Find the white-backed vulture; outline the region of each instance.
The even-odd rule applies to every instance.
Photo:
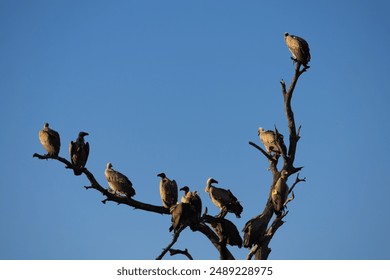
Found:
[[[195,215],[194,209],[189,203],[185,203],[181,202],[177,204],[176,204],[171,207],[170,208],[171,218],[172,224],[168,231],[170,231],[174,230],[175,234],[179,229],[184,229],[185,227],[190,226],[193,224]]]
[[[244,247],[246,248],[250,248],[255,244],[259,242],[263,238],[265,234],[267,229],[268,223],[267,217],[261,214],[249,220],[245,225],[243,229],[244,235]]]
[[[189,203],[193,208],[194,206],[194,210],[198,219],[200,219],[200,217],[202,213],[202,202],[200,196],[199,196],[197,191],[191,192],[190,193],[189,188],[188,186],[184,186],[179,190],[184,191],[184,194],[181,199],[181,202],[185,203]]]
[[[163,205],[165,208],[169,208],[174,205],[177,204],[178,198],[178,191],[177,184],[175,180],[171,180],[166,177],[165,173],[161,173],[156,176],[161,177],[159,191],[160,189],[160,195]]]
[[[241,249],[243,241],[236,226],[229,220],[224,218],[217,218],[207,215],[206,215],[204,221],[210,223],[211,227],[212,226],[219,238],[219,242],[224,245],[228,244],[232,246],[237,246]]]
[[[108,163],[106,168],[105,171],[105,176],[111,189],[116,193],[123,194],[130,198],[136,194],[131,182],[126,176],[119,172],[113,169],[111,163]]]
[[[39,138],[42,145],[46,151],[48,156],[53,156],[57,157],[59,155],[60,149],[60,136],[58,132],[54,130],[49,128],[49,124],[45,123],[43,128],[39,133]]]
[[[86,132],[79,132],[78,137],[75,142],[71,141],[69,147],[70,158],[72,163],[74,167],[74,175],[78,176],[82,174],[82,171],[84,168],[88,159],[89,153],[89,143],[84,141],[84,136],[90,135]]]
[[[271,196],[272,202],[274,209],[275,214],[279,216],[282,212],[284,208],[284,204],[288,196],[289,189],[286,182],[288,176],[288,172],[284,170],[282,170],[279,178],[272,189],[271,190]]]
[[[279,133],[279,141],[277,141],[277,136],[275,132],[270,130],[265,131],[261,126],[258,130],[258,133],[260,140],[263,144],[266,150],[270,155],[271,151],[275,153],[280,154],[283,152],[285,154],[287,153],[287,149],[284,143],[283,139],[283,135]]]
[[[232,193],[229,189],[227,190],[213,186],[212,183],[219,183],[214,178],[208,178],[206,185],[205,192],[209,193],[209,195],[212,201],[220,210],[219,217],[223,217],[229,212],[234,213],[239,219],[242,212],[243,208],[237,199]]]
[[[290,35],[288,32],[284,33],[284,38],[287,45],[289,49],[293,56],[292,58],[293,60],[302,64],[306,67],[308,67],[307,65],[311,59],[310,50],[308,43],[302,38],[294,35]]]

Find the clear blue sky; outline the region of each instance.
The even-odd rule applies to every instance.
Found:
[[[289,84],[294,69],[283,36],[284,32],[299,35],[309,42],[312,54],[311,69],[300,78],[293,101],[297,124],[302,126],[295,164],[306,166],[300,174],[308,180],[298,185],[283,226],[272,239],[270,259],[390,259],[390,225],[388,201],[390,196],[389,72],[390,6],[389,1],[324,1],[315,4],[311,1],[223,1],[0,1],[0,91],[2,98],[0,114],[1,128],[0,259],[154,259],[171,240],[170,217],[136,210],[126,206],[100,202],[104,197],[96,191],[82,188],[89,183],[85,177],[76,177],[59,162],[32,159],[33,152],[45,153],[37,136],[45,121],[61,134],[62,148],[60,155],[68,158],[68,143],[77,137],[78,131],[87,131],[91,150],[88,167],[102,185],[108,186],[104,176],[107,161],[131,179],[137,192],[136,199],[153,204],[160,204],[157,173],[164,172],[181,186],[186,185],[199,191],[211,215],[218,212],[204,191],[206,178],[215,177],[222,187],[230,188],[244,205],[242,219],[228,216],[241,230],[246,221],[262,212],[272,180],[267,161],[247,141],[258,141],[257,128],[261,126],[271,130],[275,123],[281,132],[287,132],[279,81],[283,78]],[[174,248],[188,249],[195,259],[217,259],[219,254],[203,235],[186,230]],[[245,258],[249,250],[232,248],[232,252],[237,259]]]

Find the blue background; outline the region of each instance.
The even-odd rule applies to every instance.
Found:
[[[279,80],[284,79],[289,85],[294,69],[282,34],[286,32],[303,37],[309,42],[312,55],[311,68],[299,80],[293,100],[297,125],[303,125],[295,165],[305,167],[299,176],[307,178],[307,182],[298,184],[284,224],[272,239],[270,259],[390,259],[388,236],[390,224],[388,203],[390,195],[389,142],[389,17],[390,5],[388,1],[245,1],[169,1],[0,1],[0,59],[1,129],[0,259],[154,259],[171,240],[170,216],[145,212],[114,203],[102,204],[103,195],[95,191],[83,189],[89,182],[84,176],[76,177],[59,162],[32,159],[33,153],[45,153],[37,134],[46,121],[61,134],[61,156],[68,157],[68,143],[77,137],[78,131],[87,131],[91,150],[87,166],[101,184],[108,187],[103,173],[107,162],[130,178],[137,192],[136,199],[160,206],[157,173],[164,172],[181,186],[187,185],[199,192],[211,215],[219,212],[203,189],[208,177],[219,180],[219,186],[231,189],[245,207],[241,219],[228,215],[241,231],[246,221],[262,212],[268,195],[271,178],[266,159],[249,145],[248,141],[258,142],[257,127],[272,129],[275,123],[282,134],[288,134]],[[218,259],[218,252],[204,236],[186,229],[173,248],[188,249],[195,259]],[[245,259],[248,249],[230,249],[237,259]],[[166,257],[181,260],[184,256]]]

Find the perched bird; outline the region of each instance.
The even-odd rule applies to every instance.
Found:
[[[190,193],[189,188],[188,186],[184,186],[179,190],[184,191],[184,195],[182,196],[181,201],[183,203],[189,203],[194,209],[196,216],[197,216],[199,220],[201,215],[202,209],[202,202],[200,196],[199,196],[197,191],[191,192]]]
[[[288,196],[289,190],[289,189],[286,182],[288,176],[288,172],[284,170],[282,170],[279,178],[271,190],[271,196],[272,202],[274,209],[275,214],[279,216],[282,212],[284,208],[284,204]]]
[[[171,218],[172,224],[168,231],[170,231],[174,230],[175,233],[179,230],[192,225],[194,222],[195,213],[194,212],[194,208],[188,203],[179,202],[181,203],[177,204],[176,204],[171,207],[170,208]]]
[[[271,151],[275,153],[280,154],[283,152],[285,154],[287,153],[287,149],[284,143],[283,139],[283,135],[278,133],[279,137],[279,142],[275,132],[270,130],[265,131],[261,126],[258,130],[258,134],[260,138],[261,143],[262,142],[265,147],[266,150],[270,155]]]
[[[89,153],[89,143],[84,141],[84,136],[90,135],[88,133],[84,132],[79,132],[78,137],[75,142],[71,141],[69,147],[70,158],[72,163],[74,167],[74,173],[77,177],[78,176],[82,174],[82,171],[85,166],[88,159]]]
[[[49,128],[49,124],[45,123],[43,128],[39,133],[39,138],[41,143],[46,151],[48,156],[53,156],[57,157],[59,155],[60,149],[60,136],[58,132]]]
[[[160,184],[160,196],[162,201],[165,208],[169,208],[174,205],[177,204],[178,198],[178,190],[177,185],[175,180],[171,180],[166,177],[165,173],[161,173],[156,176],[161,177]]]
[[[229,220],[224,218],[217,218],[207,215],[206,214],[205,222],[208,222],[212,226],[219,238],[219,242],[224,245],[228,244],[232,246],[237,246],[241,249],[243,241],[236,226]]]
[[[116,193],[123,194],[130,198],[136,194],[131,182],[126,176],[117,171],[112,168],[112,164],[108,163],[106,168],[105,171],[105,176],[111,189]]]
[[[240,216],[241,212],[242,214],[243,208],[237,199],[230,190],[227,190],[213,186],[212,183],[219,183],[214,178],[208,178],[206,185],[205,192],[209,193],[209,195],[212,201],[220,210],[219,217],[223,217],[229,212],[234,213],[238,219]]]
[[[244,235],[244,247],[246,248],[250,248],[255,244],[259,242],[264,236],[266,232],[268,224],[268,220],[269,221],[265,215],[261,214],[249,220],[245,225],[243,229]]]
[[[304,67],[308,67],[307,65],[311,59],[310,50],[308,43],[302,38],[294,35],[290,35],[288,32],[284,33],[284,38],[287,45],[289,49],[293,56],[292,59],[295,61],[304,65]]]

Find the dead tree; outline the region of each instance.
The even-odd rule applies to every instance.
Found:
[[[267,259],[271,251],[269,244],[276,231],[284,224],[283,219],[289,212],[282,210],[282,213],[276,213],[273,201],[273,195],[277,184],[283,171],[287,174],[286,182],[288,177],[300,171],[304,167],[296,167],[294,164],[298,141],[299,142],[301,126],[297,129],[291,103],[294,91],[299,78],[309,67],[297,62],[295,66],[295,72],[290,85],[287,90],[284,80],[280,81],[281,86],[289,134],[289,145],[285,153],[282,147],[284,144],[284,138],[279,132],[275,125],[274,134],[276,141],[275,145],[279,146],[278,153],[269,153],[253,142],[249,142],[249,144],[259,150],[266,158],[269,162],[269,169],[272,174],[272,183],[270,189],[270,193],[265,207],[262,213],[254,218],[248,221],[243,229],[244,233],[244,246],[251,249],[247,259],[251,259],[254,255],[256,259]],[[300,179],[298,174],[296,180],[289,190],[287,191],[287,195],[292,195],[283,202],[283,209],[288,203],[294,199],[294,193],[292,192],[296,184],[306,179]],[[278,162],[281,157],[283,161],[281,169],[278,169]],[[274,218],[271,224],[272,217]]]
[[[247,222],[243,230],[244,234],[244,247],[249,248],[247,259],[267,259],[271,251],[269,244],[276,231],[284,224],[283,219],[288,213],[285,209],[286,205],[294,199],[293,189],[300,182],[306,179],[299,179],[299,171],[304,167],[296,167],[294,163],[301,127],[297,129],[291,104],[294,91],[299,78],[309,67],[293,57],[296,63],[294,75],[288,90],[284,81],[280,81],[289,134],[288,150],[284,142],[284,138],[275,126],[274,131],[268,131],[268,141],[265,150],[254,142],[248,143],[255,148],[269,161],[269,169],[272,174],[272,182],[268,199],[264,209],[261,213]],[[202,217],[197,213],[192,221],[188,213],[192,213],[191,207],[187,206],[187,215],[184,222],[174,231],[172,240],[156,259],[162,259],[168,251],[172,254],[183,254],[192,259],[187,249],[183,250],[173,250],[172,247],[179,238],[182,231],[189,228],[194,232],[198,232],[206,236],[219,253],[220,259],[227,260],[235,259],[227,247],[228,242],[226,238],[226,229],[218,230],[211,228],[208,223],[226,222],[222,216],[213,218],[205,213]],[[124,204],[137,209],[158,214],[171,215],[172,209],[139,201],[130,196],[120,195],[105,188],[98,182],[93,174],[86,167],[74,165],[71,161],[54,153],[43,155],[35,153],[33,157],[43,160],[52,159],[61,162],[67,169],[71,169],[86,176],[90,183],[85,189],[93,189],[99,192],[105,197],[101,203],[113,202],[119,204]],[[289,189],[286,183],[289,176],[298,173],[294,182]],[[282,168],[278,168],[279,159],[283,159]],[[238,241],[232,244],[239,245]]]

